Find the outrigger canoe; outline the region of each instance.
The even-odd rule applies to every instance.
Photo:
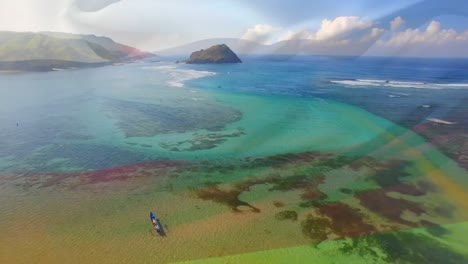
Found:
[[[154,213],[152,212],[150,212],[150,219],[152,223],[154,228],[155,228],[156,232],[161,233],[162,231],[162,229],[158,219],[156,218]]]

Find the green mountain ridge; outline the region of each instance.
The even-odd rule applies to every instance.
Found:
[[[52,63],[55,68],[68,67],[76,65],[71,67],[81,67],[94,66],[119,62],[132,61],[149,57],[154,55],[150,53],[143,52],[135,48],[118,43],[107,37],[100,37],[92,35],[82,35],[62,33],[48,32],[33,33],[27,32],[0,32],[0,70],[10,70],[41,71],[52,70]]]

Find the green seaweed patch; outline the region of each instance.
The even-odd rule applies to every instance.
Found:
[[[296,211],[290,210],[283,210],[285,211],[278,212],[275,216],[275,218],[281,221],[287,220],[296,221],[297,221],[298,217],[298,213]]]
[[[348,194],[349,195],[353,194],[353,190],[346,188],[341,188],[338,190],[344,194]]]
[[[445,244],[427,235],[408,232],[399,232],[397,233],[386,233],[376,234],[369,236],[364,236],[351,239],[351,241],[344,243],[340,250],[346,254],[358,254],[362,256],[371,256],[377,261],[385,261],[391,263],[445,263],[449,264],[468,263],[468,258],[457,252],[452,250]],[[375,253],[375,247],[385,254],[383,256]]]

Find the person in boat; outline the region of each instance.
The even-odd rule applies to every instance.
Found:
[[[161,228],[158,221],[153,212],[150,212],[150,215],[151,221],[154,227],[158,233],[161,232],[162,229]]]

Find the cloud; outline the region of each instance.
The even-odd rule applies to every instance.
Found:
[[[465,42],[468,40],[468,31],[461,33],[458,32],[453,29],[442,29],[440,22],[436,21],[432,21],[423,32],[419,29],[408,29],[404,31],[394,33],[391,38],[386,41],[380,41],[379,45],[383,47],[399,47],[419,45],[421,44],[431,46],[439,46],[450,43]]]
[[[365,43],[369,42],[373,42],[380,38],[385,32],[385,30],[381,28],[375,27],[373,28],[372,28],[368,34],[363,36],[360,40],[360,41]]]
[[[341,16],[332,20],[326,19],[323,20],[320,28],[315,35],[317,40],[321,40],[334,38],[339,37],[346,34],[356,30],[362,30],[370,28],[373,26],[373,22],[363,20],[359,17],[355,16]]]
[[[364,53],[385,33],[384,29],[378,27],[376,23],[354,16],[345,17],[341,16],[331,20],[327,19],[322,20],[321,25],[317,31],[301,30],[294,31],[290,30],[283,33],[279,39],[281,42],[277,52],[285,54],[305,54],[328,55],[360,55]]]
[[[395,30],[401,26],[405,23],[405,20],[400,16],[396,17],[394,20],[393,19],[390,23],[391,30]]]
[[[254,41],[260,43],[264,43],[270,40],[271,40],[272,36],[281,30],[281,28],[272,26],[267,24],[260,24],[248,29],[241,38],[247,40]]]
[[[464,57],[468,56],[468,31],[458,32],[456,30],[448,28],[444,29],[439,21],[431,21],[426,28],[421,29],[417,28],[409,28],[403,31],[396,32],[392,32],[388,39],[380,39],[370,53],[372,55],[397,56],[431,57]]]
[[[304,39],[321,41],[332,40],[343,40],[347,38],[353,38],[353,35],[362,35],[362,32],[369,31],[371,35],[368,35],[368,39],[374,37],[382,32],[382,30],[374,27],[374,23],[355,16],[341,16],[332,20],[326,19],[322,20],[320,28],[315,32],[311,32],[307,30],[302,30],[294,32],[290,31],[282,35],[281,40],[296,39]]]
[[[279,37],[279,41],[296,40],[302,39],[305,40],[311,40],[315,39],[315,34],[310,32],[306,30],[296,31],[292,31],[290,30],[284,33]]]

